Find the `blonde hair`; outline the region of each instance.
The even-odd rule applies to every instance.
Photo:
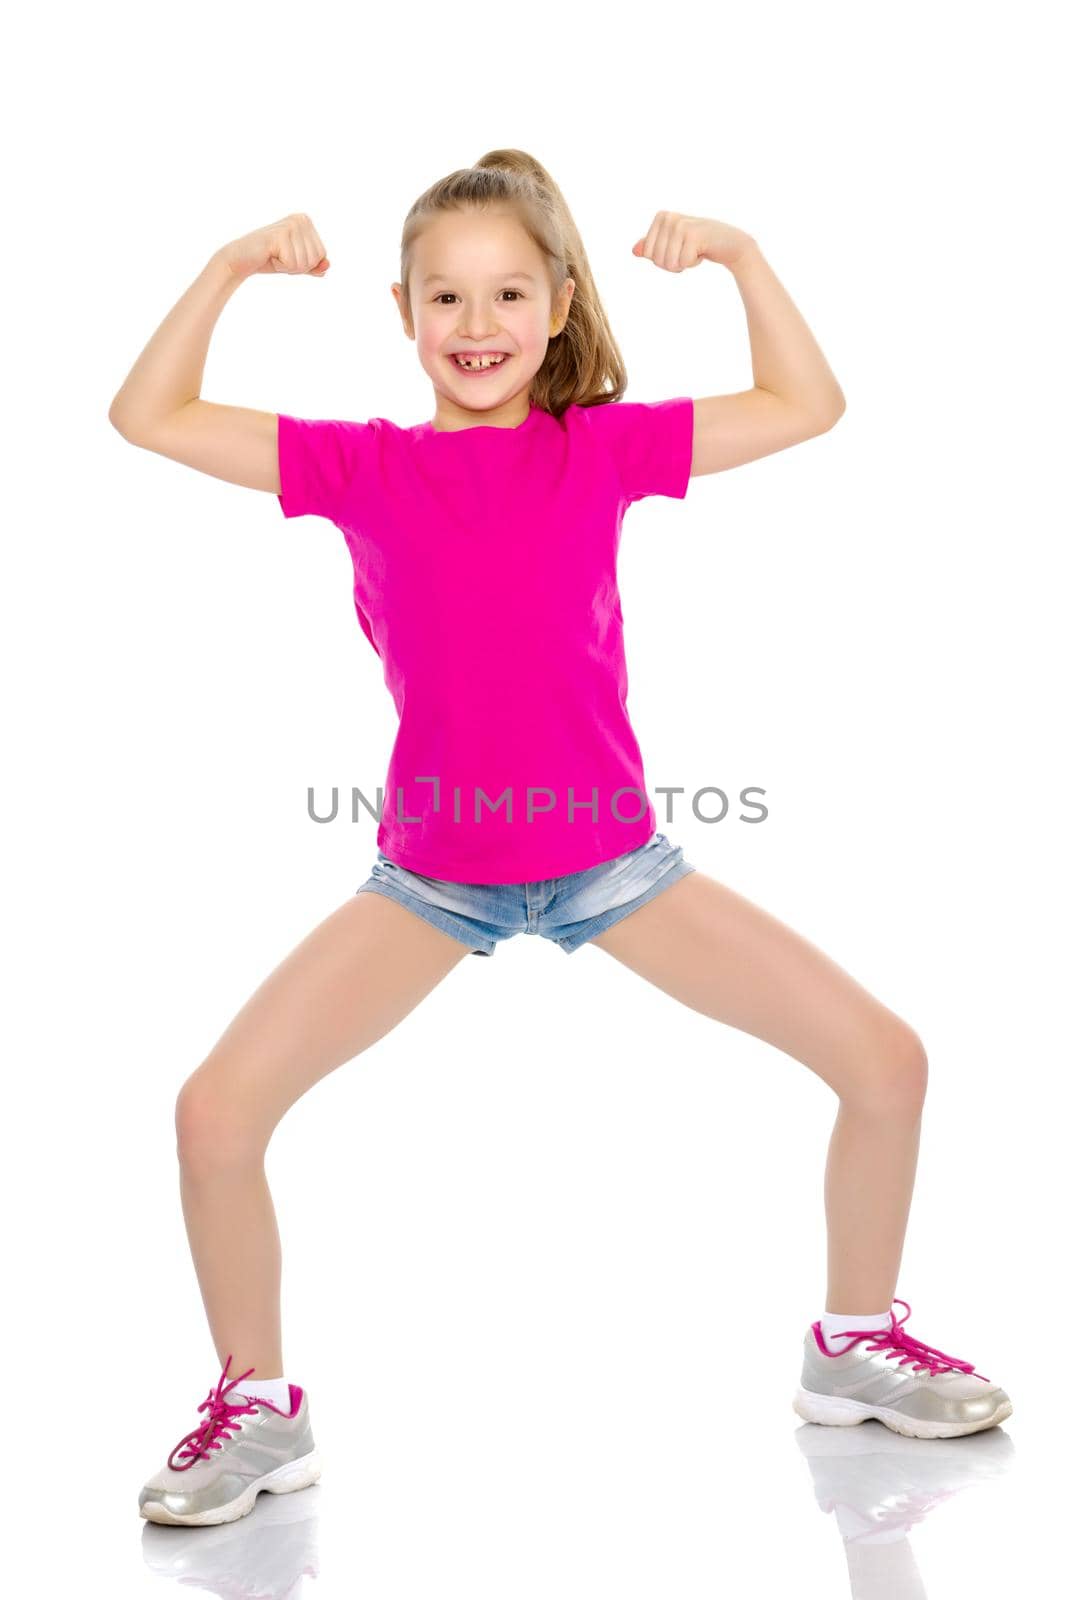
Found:
[[[409,279],[413,246],[433,215],[450,211],[503,209],[515,215],[542,254],[549,273],[554,308],[567,277],[576,283],[562,332],[550,338],[545,358],[530,384],[529,402],[558,418],[570,404],[593,405],[620,400],[627,386],[626,370],[602,306],[580,236],[558,185],[531,155],[516,149],[489,150],[473,167],[459,169],[438,180],[414,202],[403,222],[400,283],[410,316]]]

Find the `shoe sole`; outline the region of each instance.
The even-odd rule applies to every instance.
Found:
[[[1013,1413],[1010,1401],[1003,1402],[991,1416],[974,1423],[943,1424],[906,1417],[890,1408],[874,1406],[842,1397],[834,1397],[808,1391],[801,1386],[797,1389],[792,1402],[794,1411],[808,1422],[832,1426],[851,1426],[873,1418],[899,1434],[916,1438],[954,1438],[984,1430],[997,1425]]]
[[[236,1521],[253,1510],[258,1492],[268,1492],[278,1494],[290,1493],[307,1487],[317,1482],[321,1474],[321,1462],[317,1448],[305,1456],[284,1464],[267,1475],[249,1484],[239,1497],[225,1505],[201,1512],[184,1515],[172,1513],[162,1502],[148,1500],[140,1508],[140,1516],[153,1522],[179,1526],[198,1526],[219,1524]]]

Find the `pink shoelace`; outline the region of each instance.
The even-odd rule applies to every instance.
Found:
[[[200,1425],[186,1436],[175,1446],[167,1460],[167,1466],[176,1471],[187,1470],[199,1459],[209,1459],[209,1451],[220,1448],[240,1429],[239,1416],[255,1414],[257,1408],[242,1397],[239,1403],[227,1401],[225,1397],[255,1369],[251,1368],[244,1373],[225,1382],[232,1355],[228,1355],[219,1382],[197,1409],[208,1409],[208,1414]]]
[[[914,1363],[918,1371],[926,1368],[932,1374],[955,1371],[974,1375],[986,1381],[990,1380],[975,1372],[973,1364],[955,1358],[904,1332],[902,1326],[913,1311],[908,1302],[894,1298],[893,1305],[898,1303],[906,1307],[906,1315],[898,1320],[890,1306],[891,1328],[873,1331],[845,1330],[850,1334],[857,1334],[852,1344],[842,1347],[842,1351],[853,1348],[860,1342],[866,1342],[869,1348],[891,1353],[890,1359],[900,1361],[902,1366]]]

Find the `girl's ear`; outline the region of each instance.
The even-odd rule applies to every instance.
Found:
[[[391,292],[399,310],[405,334],[411,339],[415,338],[414,330],[409,321],[407,310],[403,293],[402,285],[395,283],[391,285]]]
[[[562,330],[565,325],[570,306],[576,286],[575,280],[567,279],[561,289],[558,303],[561,307],[552,320],[550,331],[553,337]]]

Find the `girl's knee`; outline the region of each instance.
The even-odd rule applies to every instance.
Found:
[[[883,1109],[919,1112],[924,1104],[928,1080],[928,1060],[924,1045],[914,1028],[898,1017],[893,1016],[880,1033],[872,1079],[872,1095],[878,1106]]]
[[[247,1107],[234,1103],[233,1098],[202,1066],[182,1086],[175,1101],[174,1120],[178,1160],[187,1171],[211,1172],[244,1166],[261,1161],[269,1138],[261,1136]]]

